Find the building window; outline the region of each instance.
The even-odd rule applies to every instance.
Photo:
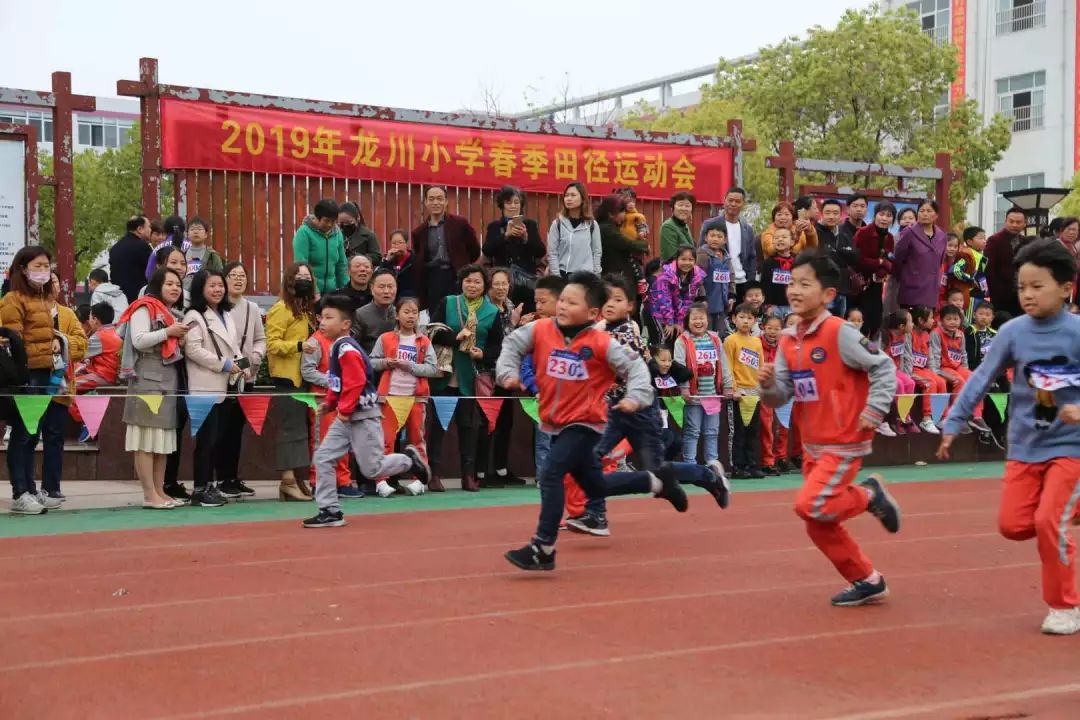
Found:
[[[947,116],[950,111],[950,99],[949,92],[947,90],[941,94],[936,103],[933,112],[933,116],[935,120],[939,120]]]
[[[1012,203],[1001,195],[1005,192],[1041,187],[1045,186],[1045,177],[1044,172],[1026,175],[1022,175],[996,179],[994,184],[995,188],[995,202],[994,229],[1004,227],[1005,215]]]
[[[79,117],[78,122],[78,145],[100,148],[116,148],[128,144],[129,140],[128,133],[132,126],[132,122],[109,118]]]
[[[950,42],[950,24],[951,0],[921,0],[909,3],[905,6],[914,12],[919,18],[923,31],[929,35],[937,45],[944,45]]]
[[[998,100],[998,111],[1012,119],[1012,131],[1016,132],[1043,128],[1045,70],[997,80],[996,85]]]
[[[997,0],[996,25],[996,34],[1000,35],[1019,32],[1046,26],[1046,9],[1045,0]]]

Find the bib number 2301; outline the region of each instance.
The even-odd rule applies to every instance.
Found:
[[[576,381],[583,381],[588,379],[589,375],[583,358],[577,353],[564,350],[554,350],[549,357],[546,371],[548,376],[561,380]]]

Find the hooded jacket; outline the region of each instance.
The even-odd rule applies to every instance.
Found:
[[[90,304],[93,305],[104,302],[112,306],[114,311],[115,319],[119,318],[127,308],[129,303],[123,290],[118,286],[112,283],[100,283],[93,291],[91,297]]]
[[[651,310],[655,320],[661,324],[682,326],[691,306],[703,291],[704,279],[704,271],[696,265],[692,269],[689,284],[684,286],[679,277],[674,261],[663,266],[663,271],[655,278],[650,294]]]
[[[344,287],[348,282],[347,267],[344,244],[340,230],[336,226],[327,234],[322,233],[315,225],[315,216],[308,216],[295,233],[293,241],[294,261],[306,263],[311,267],[318,294],[324,295]]]

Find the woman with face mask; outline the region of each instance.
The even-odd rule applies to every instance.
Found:
[[[369,258],[373,266],[377,266],[382,258],[379,242],[375,234],[366,224],[364,217],[355,203],[345,202],[340,207],[338,217],[338,225],[343,237],[347,261],[356,255],[363,255]]]
[[[39,245],[21,248],[13,260],[9,274],[12,288],[0,305],[0,323],[21,335],[26,349],[30,380],[27,394],[65,395],[75,392],[69,385],[75,363],[81,360],[87,349],[87,338],[75,314],[57,301],[58,283],[53,283],[50,252]],[[60,489],[65,428],[70,397],[59,397],[50,402],[38,425],[38,432],[30,433],[17,412],[12,414],[11,423],[12,431],[7,453],[7,464],[13,491],[12,513],[41,515],[48,509],[58,509],[64,499]],[[34,478],[34,459],[39,433],[43,440],[43,465],[41,489],[37,488]]]
[[[285,270],[279,300],[269,310],[266,321],[267,354],[271,383],[283,393],[301,392],[304,384],[301,373],[302,354],[310,351],[306,342],[316,327],[314,308],[316,300],[314,276],[310,267],[304,263],[294,263]],[[311,500],[311,491],[304,477],[297,478],[296,469],[308,467],[310,462],[308,439],[309,435],[307,405],[289,397],[277,398],[275,411],[279,419],[276,444],[277,469],[281,472],[280,500]]]

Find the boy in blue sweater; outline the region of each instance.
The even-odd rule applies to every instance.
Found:
[[[735,285],[730,256],[727,250],[726,229],[721,225],[706,228],[705,245],[697,251],[697,265],[705,272],[704,287],[710,320],[709,329],[720,335],[721,340],[731,333],[727,318],[735,305]]]
[[[1080,632],[1080,606],[1075,567],[1075,544],[1067,526],[1077,512],[1080,492],[1080,317],[1070,314],[1067,308],[1077,270],[1076,261],[1059,241],[1034,241],[1017,254],[1019,301],[1025,314],[1002,325],[984,360],[965,385],[946,419],[937,457],[947,460],[950,447],[998,377],[1008,368],[1014,369],[1011,397],[1006,474],[999,515],[1000,534],[1016,541],[1036,538],[1042,566],[1043,598],[1050,608],[1041,628],[1045,634],[1066,635]]]

